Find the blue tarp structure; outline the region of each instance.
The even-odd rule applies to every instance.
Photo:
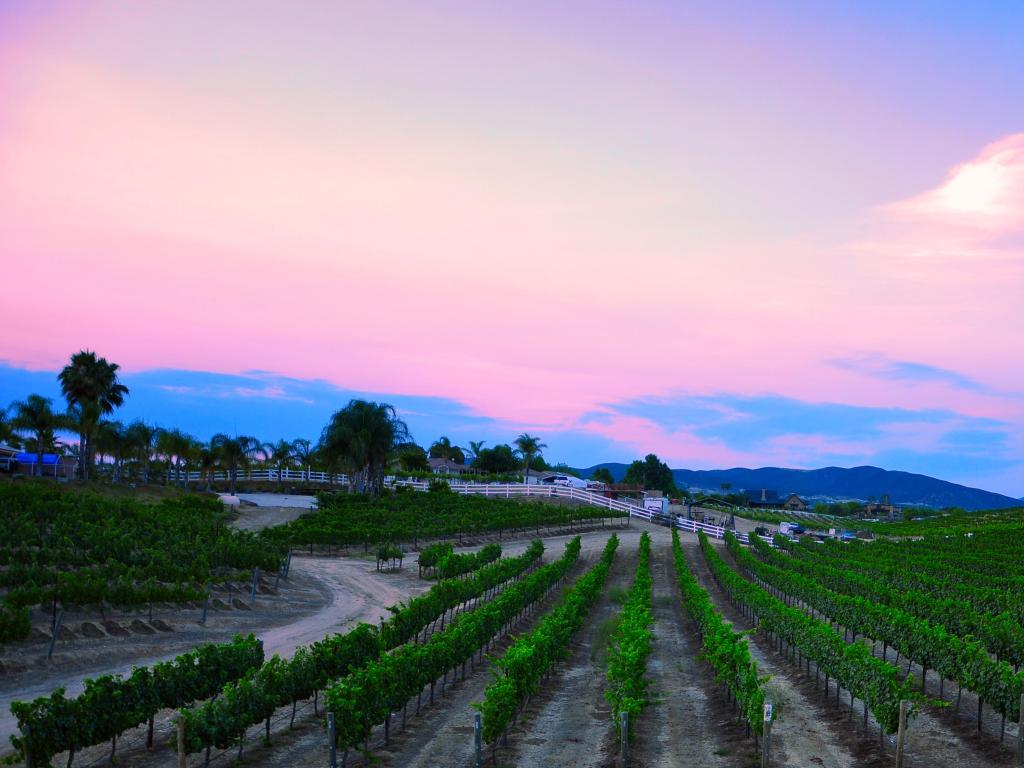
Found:
[[[36,464],[38,459],[38,455],[33,453],[23,453],[15,454],[14,460],[20,464]],[[60,463],[61,456],[54,454],[48,454],[44,453],[42,456],[42,463],[44,466],[51,465],[56,465]]]

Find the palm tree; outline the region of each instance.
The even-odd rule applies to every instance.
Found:
[[[92,463],[92,442],[101,417],[121,406],[129,392],[128,388],[119,382],[117,377],[118,365],[97,357],[95,352],[84,350],[71,356],[70,363],[57,375],[69,407],[79,406],[79,429],[81,452],[81,472],[83,480],[88,480],[89,470]]]
[[[303,466],[304,480],[309,480],[309,475],[307,474],[316,454],[316,446],[308,439],[301,438],[293,441],[292,445],[293,447],[294,458]]]
[[[238,471],[239,467],[248,465],[261,448],[259,441],[252,437],[246,436],[231,437],[223,432],[213,436],[210,446],[217,456],[221,465],[226,467],[229,475],[229,494],[235,495]]]
[[[95,436],[95,446],[100,456],[113,458],[114,462],[111,480],[115,483],[120,482],[122,465],[131,453],[131,447],[127,438],[127,430],[121,422],[108,420],[104,420],[98,424]]]
[[[125,439],[132,457],[136,464],[136,471],[141,470],[143,485],[148,484],[150,464],[156,445],[157,437],[161,431],[156,427],[149,426],[139,419],[129,424],[125,432]]]
[[[529,484],[529,470],[533,457],[540,454],[547,445],[540,442],[540,438],[527,433],[523,433],[516,438],[515,443],[520,453],[524,458],[524,466],[525,470],[524,479],[525,483]]]
[[[18,447],[18,438],[16,429],[12,422],[12,418],[4,408],[0,408],[0,444],[4,444],[14,448]]]
[[[166,430],[161,430],[157,436],[156,441],[157,452],[163,455],[168,464],[167,479],[170,483],[171,470],[174,470],[174,483],[180,482],[182,466],[187,462],[189,452],[193,445],[195,439],[178,428]]]
[[[37,461],[33,472],[42,475],[43,454],[52,450],[58,445],[55,435],[56,431],[66,425],[65,418],[52,410],[52,399],[33,394],[28,396],[25,400],[13,403],[11,407],[14,413],[11,423],[13,429],[28,436],[26,448],[37,455]]]
[[[202,476],[205,477],[206,484],[205,489],[208,491],[212,490],[212,484],[218,461],[218,456],[216,451],[209,445],[204,445],[199,452],[198,460],[198,464]]]
[[[183,486],[188,490],[190,481],[189,476],[191,471],[195,468],[202,466],[203,454],[207,449],[206,445],[189,435],[186,435],[187,440],[182,447],[181,456],[181,461],[183,469]]]
[[[480,457],[481,454],[484,449],[484,443],[487,441],[469,441],[468,448],[473,461]]]
[[[282,473],[285,466],[291,465],[296,457],[294,444],[286,440],[281,439],[274,443],[268,443],[263,446],[264,453],[267,457],[269,462],[275,466],[277,471],[277,487],[280,488],[282,481]]]
[[[379,494],[383,487],[384,472],[397,445],[412,440],[406,423],[398,417],[396,409],[392,405],[352,399],[345,408],[335,413],[322,434],[321,441],[323,454],[328,463],[332,464],[336,462],[349,470],[349,487],[360,492]]]

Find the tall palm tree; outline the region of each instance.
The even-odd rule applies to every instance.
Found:
[[[282,473],[284,468],[292,464],[296,457],[294,443],[281,439],[274,443],[268,443],[263,446],[263,451],[269,462],[277,469],[277,487],[280,488],[282,481]]]
[[[33,393],[23,401],[12,403],[14,415],[11,421],[12,428],[27,436],[26,448],[36,454],[37,460],[33,472],[42,475],[43,454],[51,451],[58,445],[54,432],[65,426],[66,422],[63,416],[53,411],[51,399]]]
[[[378,495],[383,487],[384,473],[395,447],[412,439],[406,423],[398,417],[396,409],[388,404],[352,399],[345,408],[335,413],[323,433],[321,439],[322,451],[328,463],[338,462],[349,470],[349,487],[359,492],[370,492]]]
[[[468,448],[473,461],[475,461],[481,454],[484,449],[484,445],[486,441],[469,441]]]
[[[217,452],[209,445],[204,445],[199,452],[198,463],[201,474],[205,479],[206,484],[205,487],[206,491],[211,491],[214,477],[218,462]]]
[[[194,440],[191,436],[179,429],[160,430],[156,440],[157,451],[167,460],[168,468],[167,479],[170,483],[171,471],[173,467],[175,483],[180,483],[182,466],[187,462],[189,450],[193,447]]]
[[[143,485],[148,484],[150,465],[156,446],[156,440],[160,431],[157,427],[151,426],[140,420],[136,420],[129,424],[125,432],[125,439],[129,447],[131,457],[136,465],[136,471],[141,473]]]
[[[129,392],[128,388],[119,382],[117,372],[120,367],[86,349],[72,355],[69,363],[57,376],[69,407],[80,407],[79,429],[81,452],[81,472],[83,480],[88,480],[92,459],[92,442],[101,417],[111,413],[122,405]]]
[[[308,472],[310,466],[313,462],[316,452],[316,446],[308,439],[300,438],[293,441],[292,445],[295,459],[302,465],[305,480],[309,480]]]
[[[522,433],[515,441],[518,450],[524,458],[524,483],[529,483],[529,470],[533,457],[540,454],[547,445],[541,442],[539,437],[533,436],[527,433]]]
[[[127,430],[121,422],[108,420],[103,420],[98,424],[95,436],[95,444],[97,452],[103,457],[109,457],[113,459],[112,482],[117,483],[121,481],[121,472],[124,461],[128,458],[131,452],[131,447],[127,438]]]
[[[229,491],[231,495],[235,495],[239,467],[248,466],[254,457],[260,452],[261,444],[255,438],[247,436],[232,437],[223,433],[217,433],[211,440],[210,447],[216,454],[221,465],[227,468],[229,479]]]

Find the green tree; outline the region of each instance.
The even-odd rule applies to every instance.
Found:
[[[420,446],[414,443],[406,443],[396,447],[396,452],[398,459],[400,468],[404,471],[408,472],[425,471],[429,470],[429,465],[427,452]]]
[[[594,470],[591,476],[592,480],[610,485],[614,484],[614,478],[607,467],[599,467]]]
[[[128,444],[132,459],[135,463],[136,471],[141,473],[142,484],[148,484],[151,461],[155,450],[157,437],[160,431],[157,427],[148,425],[139,419],[129,424],[125,433],[125,438]]]
[[[442,436],[430,446],[429,453],[429,458],[440,458],[448,460],[458,464],[465,464],[465,456],[463,451],[459,446],[453,445],[448,437]]]
[[[316,448],[309,439],[300,438],[293,441],[292,445],[295,458],[302,468],[305,480],[309,479],[307,472],[314,461]]]
[[[524,461],[524,482],[529,483],[529,470],[534,456],[538,456],[547,445],[541,442],[539,437],[531,435],[528,433],[522,433],[516,438],[515,443],[518,450]]]
[[[174,473],[174,482],[177,484],[181,482],[181,474],[183,466],[187,463],[189,451],[192,449],[194,440],[191,436],[179,429],[170,429],[160,430],[156,440],[157,451],[163,456],[167,463],[167,481],[170,482],[172,468]]]
[[[473,465],[476,470],[486,473],[501,474],[513,472],[519,466],[512,447],[503,443],[490,448],[485,448],[481,450]]]
[[[469,441],[468,446],[469,456],[471,457],[471,461],[474,462],[479,458],[484,448],[484,443],[487,441]]]
[[[261,442],[250,436],[242,436],[232,437],[224,433],[218,433],[211,438],[210,447],[220,464],[227,470],[229,482],[229,494],[234,495],[236,494],[238,472],[241,467],[248,467],[261,450]]]
[[[120,421],[104,420],[98,424],[95,439],[97,452],[103,457],[112,458],[113,466],[111,478],[112,482],[117,483],[121,482],[123,463],[131,457],[131,446],[128,440],[126,427]]]
[[[0,408],[0,443],[14,448],[18,447],[19,442],[17,432],[12,422],[12,418],[4,408]]]
[[[95,352],[82,350],[71,357],[69,364],[63,368],[58,377],[63,394],[69,407],[80,407],[78,426],[80,442],[80,461],[82,478],[88,481],[93,458],[92,441],[101,418],[121,406],[129,392],[128,388],[119,382],[117,374],[120,366],[97,357]]]
[[[410,441],[409,431],[405,422],[398,417],[396,409],[388,404],[352,399],[347,406],[334,414],[323,432],[321,440],[322,451],[329,462],[334,461],[348,470],[350,488],[360,492],[368,492],[378,495],[383,488],[384,472],[397,445]]]
[[[263,446],[263,451],[270,463],[275,466],[277,473],[277,487],[280,488],[282,481],[282,474],[284,469],[288,466],[292,465],[296,458],[295,448],[294,443],[286,440],[281,439],[274,443],[268,443]]]
[[[641,485],[647,490],[659,490],[669,496],[678,495],[678,489],[675,484],[671,469],[653,453],[647,455],[643,461],[637,460],[631,463],[625,475],[624,482],[631,484]]]
[[[13,429],[28,437],[25,447],[37,455],[37,461],[33,473],[42,476],[42,458],[44,453],[55,451],[57,446],[56,431],[66,426],[66,418],[52,410],[52,400],[33,393],[24,400],[13,403],[11,407],[14,413],[11,423]]]

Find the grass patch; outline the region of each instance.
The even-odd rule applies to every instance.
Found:
[[[590,654],[590,661],[602,669],[606,666],[609,646],[611,638],[618,626],[619,622],[619,616],[603,620],[598,626],[595,635]]]

